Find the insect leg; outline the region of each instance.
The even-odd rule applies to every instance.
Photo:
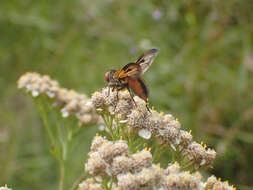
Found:
[[[146,106],[147,110],[151,113],[151,112],[148,106],[148,101],[146,101]]]
[[[128,85],[126,86],[131,98],[135,105],[136,108],[137,106],[137,105],[130,90],[130,89]]]
[[[114,107],[114,111],[115,111],[119,100],[118,90],[115,91],[117,91],[116,96],[116,103]]]
[[[116,95],[117,101],[118,103],[119,97],[118,92],[120,91],[118,89]]]

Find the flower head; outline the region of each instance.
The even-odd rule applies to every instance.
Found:
[[[160,139],[161,143],[168,145],[175,151],[179,150],[182,155],[187,157],[189,161],[194,161],[193,165],[197,167],[197,168],[204,165],[208,166],[212,164],[215,158],[216,154],[214,150],[204,148],[202,145],[195,142],[193,142],[193,138],[191,134],[181,129],[181,123],[170,114],[164,114],[163,112],[159,113],[152,108],[151,113],[147,110],[146,105],[144,101],[138,97],[134,97],[137,107],[135,107],[128,91],[109,92],[109,88],[104,88],[101,92],[97,92],[93,94],[92,98],[92,102],[94,106],[98,109],[107,110],[111,114],[112,114],[119,119],[120,123],[127,125],[128,129],[133,129],[138,132],[138,135],[142,138],[147,140],[153,137]]]
[[[73,90],[69,90],[60,87],[57,81],[53,80],[47,75],[41,75],[37,73],[26,73],[20,77],[17,83],[19,88],[25,88],[27,92],[31,92],[32,97],[37,97],[41,95],[44,95],[48,97],[53,100],[54,104],[61,108],[61,112],[63,117],[67,117],[71,115],[76,116],[79,121],[79,125],[85,125],[93,123],[96,123],[100,121],[99,116],[95,112],[93,105],[87,104],[89,100],[85,94],[80,94]]]
[[[206,183],[205,186],[205,190],[210,190],[208,189],[217,190],[234,190],[237,188],[233,188],[235,187],[229,185],[228,182],[222,182],[222,181],[217,179],[215,176],[212,176],[208,178]]]
[[[146,150],[142,150],[141,152],[136,153],[132,155],[132,159],[134,160],[133,165],[132,171],[135,173],[135,172],[139,172],[142,168],[147,168],[151,166],[152,164],[152,156],[150,152]]]
[[[120,175],[118,178],[118,185],[120,189],[125,190],[139,190],[139,185],[137,181],[137,177],[134,175],[130,173],[128,173],[124,175]]]
[[[118,156],[113,159],[112,166],[112,173],[114,176],[118,176],[120,174],[125,174],[131,171],[132,167],[133,167],[134,161],[133,159],[126,156]]]
[[[96,183],[94,180],[94,179],[89,178],[79,184],[78,190],[104,190],[104,189],[101,184]]]
[[[85,165],[85,170],[91,174],[91,175],[95,176],[99,174],[100,175],[105,173],[106,172],[106,168],[108,168],[108,164],[103,159],[98,152],[93,152],[89,154],[89,158],[87,163]]]
[[[226,183],[223,183],[213,177],[209,178],[205,183],[202,176],[199,172],[191,173],[186,171],[182,171],[178,163],[171,164],[165,169],[160,168],[160,165],[156,165],[152,163],[152,155],[148,150],[143,150],[134,154],[130,154],[128,150],[128,146],[125,141],[119,140],[114,142],[107,140],[97,135],[93,140],[91,147],[91,151],[89,154],[89,158],[85,166],[86,171],[96,179],[96,181],[102,182],[106,178],[111,177],[115,180],[112,184],[112,190],[137,190],[141,189],[148,190],[155,190],[159,189],[168,190],[206,190],[210,189],[217,190],[223,189],[228,190],[233,190],[233,188]],[[188,151],[192,151],[191,156],[193,159],[202,158],[201,156],[205,156],[204,149],[200,148],[198,143],[192,142]],[[96,188],[102,188],[99,185],[89,179],[79,185],[80,190]],[[198,153],[199,150],[202,153]]]

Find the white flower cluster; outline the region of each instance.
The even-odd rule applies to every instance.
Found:
[[[152,156],[150,152],[146,150],[137,153],[132,155],[130,155],[126,141],[120,140],[113,142],[109,141],[100,136],[96,136],[93,141],[91,147],[91,151],[89,154],[89,158],[85,166],[85,170],[94,176],[102,176],[106,175],[111,176],[118,177],[118,176],[128,172],[138,172],[145,168],[152,166]]]
[[[159,138],[162,143],[171,147],[175,151],[179,152],[190,161],[195,168],[203,166],[211,166],[216,156],[216,152],[213,150],[206,147],[206,145],[200,144],[194,141],[190,132],[182,130],[179,121],[169,114],[159,113],[152,108],[151,113],[147,110],[145,102],[141,99],[137,97],[133,97],[138,107],[135,107],[133,103],[132,99],[127,91],[118,91],[118,99],[116,91],[109,93],[108,88],[104,88],[101,92],[95,92],[91,99],[93,106],[98,110],[106,110],[120,120],[120,123],[125,123],[132,129],[138,130],[139,136],[145,139],[149,139],[153,136]]]
[[[205,190],[210,190],[208,189],[213,190],[236,190],[236,186],[235,188],[232,184],[231,187],[228,182],[229,181],[222,182],[220,178],[218,180],[215,176],[211,176],[211,178],[210,176],[205,184]]]
[[[48,96],[54,103],[54,105],[61,107],[61,112],[63,117],[67,117],[73,115],[77,117],[79,121],[80,125],[86,125],[92,123],[97,123],[100,117],[95,113],[94,109],[89,100],[85,94],[80,94],[73,90],[69,90],[60,87],[57,81],[53,80],[47,75],[41,75],[37,73],[26,73],[20,77],[18,81],[18,88],[25,88],[28,93],[29,91],[34,98],[42,94]]]
[[[182,171],[178,163],[170,164],[166,169],[162,169],[159,165],[152,164],[152,156],[150,152],[146,150],[133,154],[130,154],[126,142],[121,140],[113,142],[107,140],[100,136],[96,136],[93,141],[91,147],[91,151],[89,154],[89,158],[85,166],[85,170],[94,178],[90,178],[83,182],[79,186],[79,190],[87,190],[92,189],[96,190],[107,189],[101,186],[103,179],[108,179],[108,177],[114,179],[111,190],[222,190],[235,190],[235,187],[229,186],[227,182],[222,182],[211,175],[205,183],[200,173],[197,172],[193,173],[186,171]]]

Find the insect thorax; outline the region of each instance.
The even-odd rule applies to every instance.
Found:
[[[122,80],[118,79],[120,78],[115,78],[114,73],[117,71],[115,70],[111,70],[109,74],[109,86],[117,89],[117,88],[121,89],[125,84],[126,86],[126,82]]]

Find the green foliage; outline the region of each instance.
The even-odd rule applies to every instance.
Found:
[[[49,143],[37,111],[31,100],[17,90],[16,81],[21,74],[27,71],[35,71],[48,74],[60,81],[61,85],[88,94],[104,86],[104,73],[111,68],[119,68],[130,61],[134,61],[145,48],[156,47],[160,49],[160,53],[151,68],[144,76],[150,88],[150,104],[155,105],[160,110],[172,113],[177,116],[185,129],[192,129],[194,136],[199,137],[199,141],[203,140],[216,149],[219,157],[214,168],[215,174],[236,184],[241,184],[241,189],[249,189],[252,184],[253,172],[252,164],[253,160],[252,147],[253,131],[251,125],[253,119],[252,110],[253,95],[251,91],[253,86],[252,70],[253,60],[246,62],[252,56],[253,32],[253,5],[250,0],[210,1],[184,0],[136,1],[85,0],[65,1],[59,1],[3,0],[0,4],[0,83],[1,90],[0,95],[0,154],[0,184],[10,183],[14,189],[56,189],[58,172],[55,160],[51,158],[49,151]],[[84,159],[83,151],[88,151],[88,143],[94,133],[95,129],[91,128],[87,132],[83,132],[82,140],[70,167],[76,168],[76,172],[69,174],[71,179],[76,179],[81,170],[80,165]]]

